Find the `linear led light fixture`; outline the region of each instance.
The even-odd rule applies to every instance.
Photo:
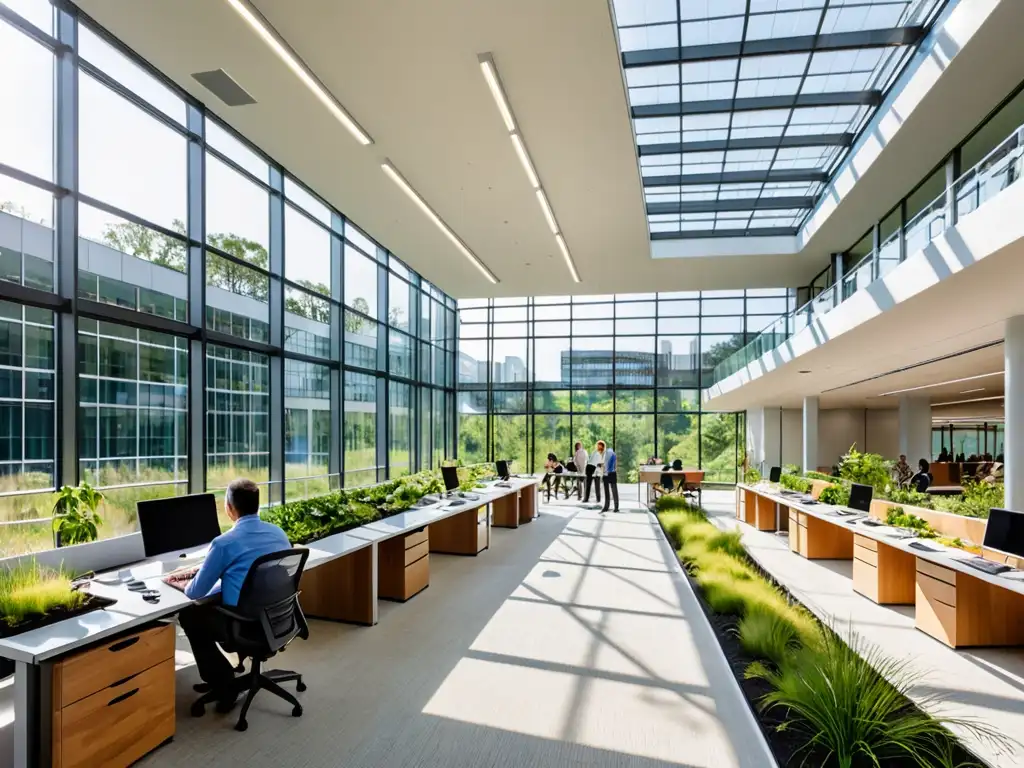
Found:
[[[399,172],[389,160],[385,159],[381,166],[386,175],[393,181],[448,238],[456,247],[484,276],[492,284],[497,284],[499,281],[483,263],[465,244],[428,204]]]
[[[512,142],[516,154],[536,195],[546,221],[552,233],[555,237],[560,251],[573,279],[577,283],[581,282],[579,275],[546,194],[527,150],[499,77],[492,54],[483,52],[478,58],[484,78],[494,100]]]
[[[971,381],[994,376],[1000,376],[1004,374],[1004,370],[995,372],[977,375],[924,385],[883,393],[877,396],[882,397],[941,386]]]
[[[270,25],[260,12],[253,7],[245,0],[225,0],[289,68],[361,145],[367,146],[373,143],[372,139],[300,59],[291,48]]]
[[[933,403],[931,407],[944,406],[948,406],[960,404],[964,404],[987,401],[1003,400],[1005,396],[991,396],[987,397],[976,398],[938,403]]]

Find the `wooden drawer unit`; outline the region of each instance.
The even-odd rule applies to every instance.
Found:
[[[915,603],[915,562],[916,558],[896,548],[867,537],[855,534],[854,539],[853,579],[855,591],[880,604],[906,604],[910,605]]]
[[[55,768],[69,768],[101,766],[112,768],[129,765],[175,735],[174,629],[172,625],[161,625],[111,640],[59,660],[53,664],[52,763]]]
[[[789,509],[789,524],[788,528],[790,549],[794,552],[799,552],[799,543],[800,519],[801,513],[794,509]]]
[[[406,601],[424,589],[429,585],[429,528],[403,535],[379,543],[378,548],[378,596],[383,599]]]

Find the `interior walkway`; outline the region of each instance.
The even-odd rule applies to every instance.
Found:
[[[382,603],[379,626],[366,628],[316,621],[309,641],[297,641],[271,665],[302,671],[309,687],[301,696],[305,715],[294,720],[287,706],[266,693],[255,698],[245,734],[233,731],[234,717],[213,714],[195,720],[187,714],[196,675],[182,637],[179,657],[177,738],[142,762],[145,766],[224,765],[363,768],[429,766],[456,768],[577,766],[731,768],[763,768],[774,765],[695,599],[649,515],[637,510],[635,486],[622,485],[623,513],[604,516],[568,501],[542,506],[538,520],[517,530],[495,530],[491,548],[476,558],[431,556],[431,587],[406,604]]]
[[[852,561],[830,560],[807,560],[789,551],[788,536],[762,532],[735,519],[735,491],[705,491],[703,502],[713,521],[722,528],[739,528],[743,534],[743,542],[751,556],[817,615],[845,635],[852,627],[857,634],[896,658],[909,660],[920,677],[912,692],[919,696],[939,696],[940,703],[933,713],[982,723],[1020,741],[1024,741],[1024,650],[1017,648],[986,648],[954,650],[914,628],[914,606],[881,606],[854,592],[852,584]],[[1024,747],[1009,754],[986,742],[971,741],[970,735],[960,732],[965,742],[978,756],[995,768],[1020,768],[1024,763]]]

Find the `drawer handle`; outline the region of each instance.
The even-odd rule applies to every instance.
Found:
[[[120,686],[128,682],[141,673],[135,673],[119,680],[109,685],[108,688],[115,688]]]
[[[108,702],[107,707],[112,706],[133,696],[140,691],[139,687],[118,696]]]
[[[135,636],[113,644],[107,649],[112,652],[117,652],[130,647],[139,641],[140,636]]]

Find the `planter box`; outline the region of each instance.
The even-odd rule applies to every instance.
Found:
[[[116,604],[116,600],[95,595],[90,595],[84,604],[72,610],[62,609],[56,609],[45,614],[39,614],[29,617],[18,625],[10,626],[4,621],[0,621],[0,638],[7,638],[94,611],[103,609]]]
[[[885,521],[889,507],[899,507],[909,514],[915,515],[926,521],[937,531],[945,536],[964,539],[979,545],[983,542],[987,521],[979,518],[973,518],[940,511],[927,509],[909,505],[899,504],[883,499],[875,499],[871,501],[870,513],[872,517]]]

